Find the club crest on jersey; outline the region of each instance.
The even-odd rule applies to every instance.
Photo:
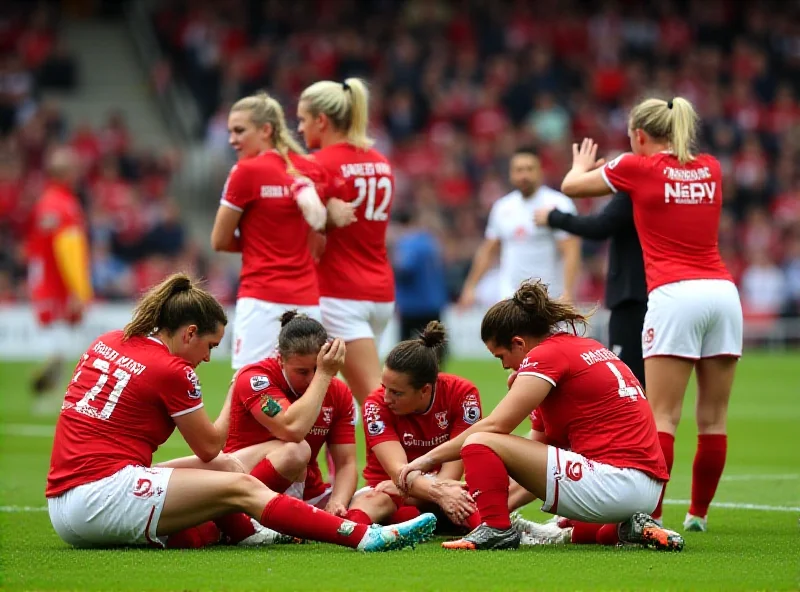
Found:
[[[262,404],[261,408],[263,413],[269,417],[275,417],[282,409],[281,405],[277,401],[271,397],[262,394]]]
[[[463,409],[463,418],[466,423],[471,425],[477,422],[481,417],[481,411],[478,405],[470,403],[465,403]]]
[[[322,407],[321,410],[322,410],[323,420],[326,424],[331,424],[332,422],[332,414],[333,408],[331,407]]]
[[[256,392],[263,390],[270,386],[270,382],[267,376],[261,375],[256,376],[251,376],[250,381],[251,389]]]
[[[449,424],[446,412],[435,412],[435,418],[437,422],[438,427],[443,430],[447,428]]]
[[[192,387],[191,389],[187,391],[187,394],[190,399],[199,399],[202,395],[200,386],[199,379],[193,369],[188,368],[186,371],[187,380],[191,383]]]
[[[368,432],[371,436],[375,436],[379,435],[383,433],[385,429],[385,423],[380,420],[375,420],[370,422],[369,421],[367,428]]]

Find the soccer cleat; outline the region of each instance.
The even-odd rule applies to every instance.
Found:
[[[521,544],[553,544],[557,542],[561,542],[564,536],[564,531],[569,530],[570,538],[562,542],[569,542],[571,539],[571,528],[560,527],[558,523],[558,519],[551,519],[544,523],[537,523],[523,518],[517,511],[510,515],[512,527],[522,535],[527,535],[528,540],[539,540],[541,541],[552,540],[553,543],[546,542],[526,543]]]
[[[570,544],[572,541],[572,527],[564,528],[560,528],[555,525],[551,525],[554,527],[546,529],[542,528],[538,534],[530,534],[526,532],[521,533],[521,546],[550,545],[557,545]]]
[[[682,551],[684,545],[684,539],[679,533],[662,527],[646,513],[638,512],[627,521],[618,525],[618,535],[621,542],[625,544],[637,544],[660,550]]]
[[[690,532],[707,532],[707,517],[701,517],[692,515],[687,513],[685,519],[683,523],[683,527],[685,531]]]
[[[490,527],[484,522],[471,532],[460,539],[449,541],[442,543],[442,547],[446,549],[457,550],[494,550],[515,549],[520,546],[521,536],[519,532],[513,527],[503,530]]]
[[[280,533],[274,530],[270,529],[251,519],[255,528],[256,532],[252,535],[239,542],[237,546],[251,547],[254,546],[265,546],[285,544],[301,544],[305,542],[303,539]]]
[[[409,547],[413,547],[432,538],[437,522],[435,515],[431,513],[424,513],[414,519],[388,526],[382,526],[374,524],[369,526],[367,531],[357,547],[358,550],[366,552],[377,552],[397,550]]]

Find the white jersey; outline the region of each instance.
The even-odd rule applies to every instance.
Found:
[[[535,226],[534,213],[537,209],[553,206],[563,212],[575,214],[577,210],[572,200],[561,193],[545,186],[541,186],[532,196],[524,199],[520,191],[513,191],[493,204],[485,234],[486,239],[498,239],[501,244],[500,271],[500,298],[511,297],[522,281],[529,278],[539,278],[549,286],[549,292],[552,297],[559,297],[564,291],[563,263],[557,242],[569,237],[569,233],[544,226]]]

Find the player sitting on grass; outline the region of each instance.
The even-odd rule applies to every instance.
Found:
[[[226,421],[214,425],[204,410],[200,386],[194,368],[206,360],[223,338],[227,318],[221,304],[184,274],[174,274],[143,297],[126,329],[100,335],[83,355],[68,388],[57,425],[46,492],[51,523],[63,541],[78,547],[129,545],[168,546],[171,534],[189,540],[193,547],[201,535],[190,530],[235,513],[244,513],[268,527],[291,536],[327,542],[367,551],[382,551],[410,546],[427,537],[435,528],[436,518],[430,514],[390,527],[361,525],[313,508],[301,501],[273,491],[249,474],[152,466],[152,455],[177,427],[198,458],[207,463],[219,455],[226,438]],[[346,354],[342,340],[323,345],[319,355],[320,367],[340,368]]]
[[[520,543],[520,533],[512,527],[508,508],[509,476],[544,502],[542,509],[578,521],[619,524],[613,527],[621,542],[644,544],[658,548],[680,550],[684,543],[680,534],[661,528],[647,513],[654,510],[668,475],[658,441],[654,418],[640,385],[628,367],[598,342],[575,335],[575,324],[585,324],[587,319],[570,305],[550,298],[543,283],[524,282],[513,297],[497,303],[484,315],[480,334],[489,351],[507,368],[519,371],[508,393],[488,417],[402,468],[398,480],[403,489],[410,490],[431,467],[462,458],[468,487],[479,509],[482,524],[460,540],[443,543],[448,549],[515,549]],[[535,409],[539,409],[545,426],[557,442],[570,442],[569,450],[510,434]]]
[[[346,518],[362,523],[393,521],[418,515],[421,509],[432,509],[443,512],[455,525],[475,527],[478,523],[474,503],[460,482],[463,472],[462,462],[457,457],[443,464],[431,465],[424,479],[419,479],[404,496],[397,489],[394,482],[403,464],[424,454],[439,444],[457,436],[481,418],[481,405],[478,391],[474,384],[460,377],[439,372],[439,352],[445,341],[445,328],[439,321],[431,321],[418,338],[401,342],[391,351],[386,359],[382,375],[382,386],[371,394],[365,402],[363,413],[368,452],[366,465],[363,474],[367,487],[357,492]]]

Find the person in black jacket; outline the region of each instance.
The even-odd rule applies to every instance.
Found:
[[[647,296],[642,249],[634,223],[632,202],[627,194],[617,193],[599,213],[585,216],[575,215],[548,208],[536,210],[534,220],[537,225],[561,229],[578,236],[594,240],[610,239],[608,272],[606,282],[605,305],[610,310],[609,329],[609,346],[631,369],[643,386],[645,385],[644,364],[642,353],[642,333],[647,304]]]

